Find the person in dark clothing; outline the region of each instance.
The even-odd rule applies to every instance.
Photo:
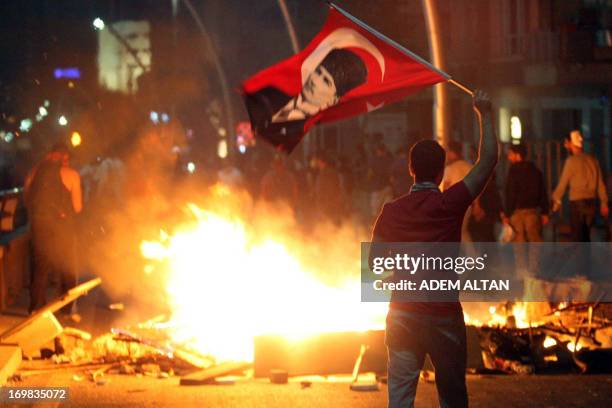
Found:
[[[507,177],[505,190],[506,198],[504,216],[504,221],[508,221],[515,228],[517,235],[520,230],[523,234],[521,242],[527,241],[532,242],[541,242],[541,228],[532,229],[526,227],[526,224],[535,225],[541,224],[545,226],[548,222],[549,203],[542,173],[534,163],[525,159],[526,155],[526,149],[524,145],[513,145],[509,147],[508,159],[511,164]],[[514,225],[520,223],[524,226]],[[528,211],[530,215],[525,215]]]
[[[474,107],[481,126],[479,158],[465,178],[443,192],[438,189],[444,175],[445,150],[434,140],[425,140],[417,143],[411,148],[409,170],[415,181],[410,193],[384,205],[374,227],[372,242],[460,242],[463,219],[466,211],[474,199],[479,196],[497,164],[498,148],[493,126],[491,104],[487,95],[477,90],[474,96]],[[430,355],[436,371],[436,383],[441,407],[468,407],[468,400],[465,378],[467,353],[465,325],[461,305],[458,300],[447,302],[429,302],[399,301],[397,292],[393,292],[387,318],[385,339],[388,350],[388,392],[390,408],[413,407],[420,372],[426,354]]]
[[[512,227],[515,233],[513,242],[517,243],[534,242],[542,242],[542,226],[548,223],[549,203],[542,173],[533,162],[526,160],[526,146],[522,145],[511,145],[507,156],[511,166],[508,172],[505,189],[505,208],[503,218],[503,223]],[[538,267],[538,254],[536,246],[530,245],[527,252],[523,246],[519,245],[515,247],[516,266],[519,273],[536,274]]]
[[[82,208],[82,201],[80,179],[79,174],[69,166],[69,152],[67,146],[58,143],[53,149],[41,162],[36,165],[27,178],[24,187],[24,193],[31,229],[31,237],[34,259],[33,271],[30,289],[30,313],[46,305],[46,290],[50,273],[58,272],[61,276],[61,289],[63,293],[76,285],[75,254],[75,218]]]

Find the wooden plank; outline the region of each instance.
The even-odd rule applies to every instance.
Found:
[[[39,309],[24,321],[0,334],[0,342],[5,342],[6,338],[24,329],[41,316],[48,312],[52,313],[60,309],[64,306],[90,291],[90,290],[101,284],[101,278],[96,278],[75,287],[71,289],[63,295]]]
[[[162,354],[170,358],[175,358],[196,368],[207,369],[211,366],[212,362],[210,358],[207,358],[185,350],[171,346],[160,344],[157,341],[145,338],[138,334],[125,329],[113,328],[110,332],[132,339],[137,342],[158,350]]]
[[[212,367],[208,369],[196,372],[180,378],[180,385],[197,385],[214,384],[215,378],[243,371],[251,367],[252,363],[242,362],[228,362]]]

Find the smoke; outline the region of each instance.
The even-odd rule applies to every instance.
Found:
[[[163,260],[155,262],[142,256],[141,247],[142,241],[161,241],[178,233],[195,228],[199,222],[197,211],[209,212],[217,216],[243,225],[249,246],[273,242],[286,248],[288,253],[299,262],[301,268],[323,284],[332,287],[339,287],[351,282],[357,287],[360,279],[360,242],[369,240],[368,231],[349,220],[339,225],[325,219],[319,219],[306,227],[296,219],[294,209],[283,203],[272,204],[260,201],[245,190],[232,188],[219,184],[210,185],[195,177],[177,179],[175,175],[177,156],[175,152],[182,141],[182,128],[150,128],[142,132],[133,150],[123,158],[120,196],[111,198],[109,194],[97,192],[89,208],[91,245],[88,245],[88,269],[103,279],[103,289],[113,301],[130,303],[120,323],[136,323],[160,313],[171,314],[172,301],[167,291],[172,272],[170,266]],[[193,256],[205,269],[207,248],[197,246]],[[232,242],[232,237],[217,236],[229,248],[240,243]],[[193,276],[194,284],[201,284],[197,276]],[[202,287],[202,293],[211,288]],[[360,294],[356,291],[355,298],[359,299]],[[224,275],[231,282],[231,275]]]

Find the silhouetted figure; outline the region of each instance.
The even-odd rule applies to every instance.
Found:
[[[69,166],[69,150],[64,144],[57,144],[31,172],[25,183],[25,196],[31,228],[34,264],[30,290],[31,301],[29,311],[33,312],[46,304],[46,292],[49,275],[54,272],[58,272],[61,277],[61,291],[64,292],[76,285],[75,223],[77,214],[82,211],[82,199],[80,179],[78,172]]]

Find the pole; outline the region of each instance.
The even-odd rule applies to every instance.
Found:
[[[358,25],[379,39],[387,43],[406,55],[429,68],[448,80],[452,77],[447,73],[436,67],[426,60],[401,45],[395,41],[374,29],[352,15],[335,4],[330,2],[328,4],[354,23]]]
[[[325,2],[331,7],[335,9],[347,18],[376,37],[392,46],[409,57],[426,66],[440,75],[446,78],[447,82],[457,87],[471,96],[475,93],[470,89],[462,84],[452,79],[450,75],[441,69],[442,62],[439,39],[437,33],[437,22],[433,13],[429,13],[435,11],[432,6],[431,0],[422,0],[428,29],[428,38],[432,52],[433,64],[381,33],[366,24],[332,2],[326,0]],[[442,84],[437,84],[434,95],[436,106],[442,107],[442,109],[436,109],[436,113],[435,118],[437,123],[443,123],[445,95]],[[439,131],[435,133],[439,141],[446,142],[446,137],[442,138],[438,137]],[[443,127],[442,131],[447,131]]]
[[[299,53],[300,48],[299,43],[292,20],[287,7],[285,0],[278,0],[278,4],[283,16],[285,23],[290,39],[292,47],[294,54]]]
[[[228,150],[228,154],[231,155],[235,152],[233,148],[235,143],[234,132],[234,115],[231,100],[228,82],[225,72],[222,66],[221,61],[214,47],[214,45],[197,11],[192,4],[190,0],[183,0],[183,2],[186,7],[195,21],[199,29],[201,34],[204,38],[207,48],[211,52],[217,75],[219,79],[222,90],[224,103],[227,114],[227,124]]]
[[[462,84],[452,79],[449,79],[448,82],[449,83],[455,86],[469,95],[473,97],[474,95],[474,91],[473,91]]]
[[[440,84],[434,85],[434,101],[433,105],[434,115],[434,134],[437,141],[444,146],[447,146],[450,139],[448,130],[449,120],[447,113],[448,99],[445,87]],[[441,49],[441,42],[438,33],[438,19],[437,10],[433,0],[422,0],[422,5],[425,18],[428,37],[429,48],[432,60],[435,65],[441,68],[444,66],[443,55]]]
[[[299,42],[294,25],[285,0],[277,0],[280,9],[282,14],[291,43],[292,49],[294,54],[298,54],[300,50],[300,46]],[[306,164],[308,156],[312,149],[311,138],[306,138],[303,142],[303,157]]]

